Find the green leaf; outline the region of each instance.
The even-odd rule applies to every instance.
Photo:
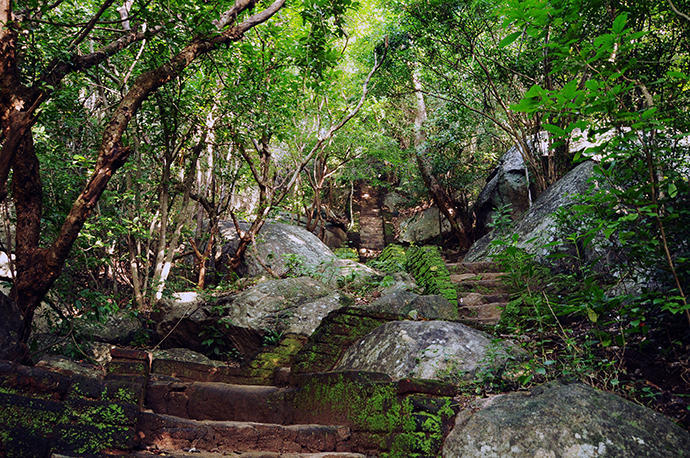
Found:
[[[613,23],[612,27],[612,31],[617,34],[618,34],[622,33],[625,27],[627,20],[627,13],[620,13],[616,18]]]
[[[498,46],[502,48],[507,46],[513,43],[522,33],[522,31],[519,31],[512,33],[507,36],[500,41]]]
[[[639,214],[637,213],[630,213],[628,214],[623,216],[618,219],[619,221],[623,222],[627,222],[634,221],[638,218]]]
[[[668,194],[671,198],[675,198],[677,196],[678,192],[676,185],[673,183],[669,183],[668,186]]]
[[[565,130],[558,126],[551,124],[543,124],[543,128],[547,131],[553,134],[558,137],[563,137],[567,136],[567,132]]]
[[[592,309],[588,307],[587,310],[587,314],[588,318],[592,323],[596,323],[598,320],[598,314]]]

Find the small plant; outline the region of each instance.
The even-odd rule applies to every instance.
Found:
[[[263,344],[266,346],[276,346],[280,343],[284,336],[284,332],[276,329],[264,329],[265,334],[263,336]]]

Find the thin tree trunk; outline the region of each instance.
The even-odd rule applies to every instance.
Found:
[[[452,199],[433,174],[430,167],[424,155],[426,151],[426,133],[424,129],[424,124],[428,118],[426,105],[421,81],[418,70],[415,66],[412,70],[412,79],[416,100],[415,127],[415,136],[414,140],[415,152],[415,157],[419,171],[427,188],[439,210],[446,218],[449,222],[454,235],[457,237],[459,245],[462,249],[469,248],[471,242],[470,237],[471,226],[468,226],[459,221],[458,212]]]

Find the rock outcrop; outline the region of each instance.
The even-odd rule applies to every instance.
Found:
[[[671,457],[684,456],[690,452],[690,434],[657,412],[625,400],[615,395],[597,390],[583,384],[563,384],[553,382],[533,389],[530,393],[512,393],[475,401],[473,405],[460,412],[456,419],[455,427],[444,442],[443,457],[556,457],[637,456]]]
[[[546,190],[523,215],[514,222],[510,232],[518,237],[517,246],[535,255],[537,261],[543,261],[556,250],[557,244],[552,247],[544,247],[548,243],[560,240],[564,243],[559,246],[566,245],[565,241],[559,233],[557,223],[556,213],[559,209],[575,203],[574,195],[586,192],[589,186],[589,181],[592,176],[594,162],[588,161],[579,165]],[[488,261],[492,252],[491,242],[498,235],[492,231],[474,243],[464,258],[466,262]]]
[[[524,160],[518,148],[514,146],[507,151],[497,166],[487,178],[487,182],[477,199],[474,209],[477,217],[477,230],[480,235],[489,231],[488,225],[492,220],[496,208],[505,205],[511,205],[513,219],[524,213],[529,207],[530,201],[530,193]]]
[[[300,277],[264,281],[241,292],[205,300],[192,292],[175,294],[173,299],[163,300],[154,317],[156,335],[161,339],[165,338],[164,345],[168,347],[186,347],[199,352],[208,352],[211,346],[219,346],[218,350],[229,351],[234,349],[245,355],[254,355],[261,347],[264,335],[271,333],[277,334],[288,333],[308,336],[314,331],[324,317],[333,310],[352,303],[350,298],[309,277]],[[209,345],[209,339],[215,342]]]
[[[337,285],[340,279],[357,277],[361,279],[377,275],[376,271],[354,261],[338,259],[333,253],[319,238],[302,227],[293,225],[275,222],[267,222],[258,234],[254,243],[245,256],[244,264],[241,268],[241,273],[251,277],[267,273],[261,263],[269,267],[278,275],[306,273],[316,273],[322,276],[324,281],[332,285]],[[226,242],[223,251],[225,255],[231,255],[237,247],[238,237],[233,223],[225,221],[219,223],[221,235]],[[247,230],[249,226],[241,221],[240,226],[242,230]]]
[[[383,295],[371,303],[366,308],[374,311],[402,315],[414,319],[445,320],[450,321],[459,319],[458,309],[457,304],[453,304],[444,297],[440,295],[420,295],[404,289],[396,289],[389,294]]]
[[[510,354],[519,350],[506,342],[495,342],[491,336],[460,323],[441,321],[391,321],[375,329],[348,349],[334,369],[342,371],[353,370],[385,373],[394,380],[399,380],[407,377],[434,380],[470,380],[480,371],[500,371]]]
[[[228,308],[222,320],[237,326],[259,330],[269,330],[275,332],[300,334],[308,336],[317,328],[323,318],[333,310],[352,303],[351,299],[313,279],[308,277],[300,277],[265,281],[238,294],[232,300],[232,306]]]
[[[451,226],[447,219],[441,215],[437,207],[431,207],[399,222],[399,233],[398,240],[402,242],[409,243],[423,244],[443,234],[447,234],[451,232]]]

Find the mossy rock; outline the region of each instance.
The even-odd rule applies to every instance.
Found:
[[[380,456],[402,457],[425,456],[438,456],[444,438],[450,430],[459,407],[451,397],[420,394],[400,394],[400,385],[383,374],[360,372],[314,374],[304,379],[291,401],[294,405],[297,422],[311,422],[328,421],[350,426],[361,453],[373,453]]]
[[[303,373],[322,372],[330,370],[349,346],[386,322],[402,318],[399,315],[377,312],[351,307],[346,307],[330,312],[322,321],[318,328],[309,338],[306,344],[296,355],[292,369],[293,373]]]
[[[438,294],[443,296],[451,302],[456,304],[458,300],[457,291],[450,278],[450,274],[437,247],[433,246],[416,247],[412,246],[406,251],[406,269],[415,279],[420,286],[424,288],[425,294]]]

